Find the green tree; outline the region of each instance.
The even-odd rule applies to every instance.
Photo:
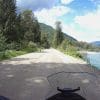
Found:
[[[21,21],[22,33],[25,41],[26,40],[27,42],[31,41],[34,41],[34,29],[33,25],[34,27],[33,21],[34,23],[34,15],[31,10],[26,10],[22,12],[21,15]]]
[[[49,44],[48,38],[46,33],[42,33],[41,36],[41,46],[45,48],[49,48],[50,46],[50,42]]]
[[[16,9],[16,1],[14,0],[0,0],[0,29],[4,35],[7,39],[8,42],[16,41],[18,38],[16,28],[16,16],[17,18]]]
[[[2,35],[4,34],[0,33],[0,51],[5,51],[6,47],[6,38]]]
[[[65,41],[64,39],[61,45],[61,49],[63,50],[67,50],[66,49],[68,45],[68,42],[66,38]]]
[[[64,38],[63,35],[61,26],[61,22],[57,21],[56,24],[56,32],[54,38],[54,45],[55,47],[59,46],[62,42]]]
[[[17,42],[22,41],[24,36],[23,29],[23,27],[21,25],[21,14],[18,14],[16,20],[16,29],[18,40]]]
[[[41,39],[41,34],[40,27],[38,21],[34,15],[34,13],[30,10],[25,10],[21,15],[21,24],[24,35],[25,38],[24,39],[28,41],[33,41],[35,43],[39,43]]]
[[[37,19],[35,19],[34,24],[34,34],[35,32],[34,37],[34,42],[38,44],[40,44],[41,40],[41,33],[40,26]]]

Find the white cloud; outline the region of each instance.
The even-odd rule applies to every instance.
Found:
[[[83,16],[76,16],[74,21],[73,23],[69,25],[67,23],[63,24],[65,23],[62,23],[62,28],[63,32],[64,32],[73,37],[79,40],[80,41],[86,41],[88,42],[100,40],[100,19],[99,21],[100,15],[100,10],[98,9],[97,11],[93,13],[89,13]],[[39,11],[35,11],[34,13],[37,18],[38,18],[39,22],[44,23],[51,26],[55,27],[55,23],[59,18],[60,17],[72,11],[73,10],[69,8],[64,6],[57,6],[53,7],[49,9],[44,8]],[[79,27],[81,29],[78,29],[78,27],[76,27],[77,25],[81,26]],[[63,22],[63,20],[60,21]],[[82,30],[85,29],[87,30]]]
[[[76,25],[74,24],[70,25],[64,24],[62,22],[63,32],[64,32],[71,36],[75,38],[79,41],[84,41],[89,42],[96,41],[100,41],[100,33],[99,35],[100,31],[99,33],[98,31],[93,33],[89,32],[80,31],[75,28]]]
[[[70,25],[62,23],[62,28],[63,32],[64,32],[73,37],[79,40],[80,41],[86,41],[88,42],[93,41],[100,40],[100,34],[99,36],[100,31],[99,31],[100,29],[100,25],[98,17],[99,18],[100,18],[99,16],[99,12],[98,11],[95,15],[91,13],[88,14],[84,16],[77,16],[75,19],[75,24],[74,22],[71,24]],[[38,18],[39,22],[41,22],[51,26],[55,27],[55,22],[56,22],[58,18],[71,11],[72,10],[64,6],[55,6],[57,7],[53,7],[52,9],[43,9],[40,11],[35,11],[34,13],[37,18]],[[78,30],[76,27],[77,23],[82,27],[84,27],[90,29],[89,31]],[[98,16],[97,18],[96,16],[97,14]],[[90,30],[92,29],[93,31]],[[95,30],[98,29],[99,29],[99,30]]]
[[[79,24],[80,26],[86,29],[91,30],[97,30],[95,31],[100,30],[100,10],[97,10],[97,11],[93,13],[89,13],[83,16],[77,16],[75,19],[75,23]]]
[[[61,0],[61,3],[64,4],[69,4],[74,0]]]
[[[35,16],[38,18],[39,22],[40,22],[50,25],[54,27],[55,22],[57,21],[58,17],[62,16],[70,11],[70,9],[64,6],[58,6],[54,7],[50,9],[43,9],[40,11],[38,11],[34,12]]]
[[[98,7],[97,11],[89,13],[85,15],[81,16],[76,16],[74,22],[74,24],[81,26],[80,27],[79,31],[77,28],[76,30],[74,26],[74,28],[77,32],[76,31],[78,39],[82,39],[89,42],[91,41],[95,41],[99,40],[100,42],[100,8]]]
[[[86,41],[88,40],[84,40],[84,38],[81,33],[77,30],[75,29],[74,25],[70,25],[64,24],[62,23],[63,32],[73,37],[79,41],[83,40]]]

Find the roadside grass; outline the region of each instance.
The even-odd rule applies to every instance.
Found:
[[[76,51],[68,51],[64,53],[74,57],[81,59],[83,58],[81,54]]]
[[[7,50],[3,52],[0,52],[0,61],[12,58],[13,57],[14,57],[28,53],[25,51],[21,51],[11,50]]]
[[[41,52],[40,48],[35,49],[29,48],[25,48],[25,49],[17,51],[15,50],[8,50],[1,52],[0,53],[0,61],[8,59],[22,55],[33,52]]]
[[[65,49],[59,48],[57,49],[59,50],[65,54],[72,56],[79,59],[83,59],[83,57],[76,49],[72,48],[68,48],[64,50]]]

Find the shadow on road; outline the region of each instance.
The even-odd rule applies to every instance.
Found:
[[[31,99],[38,100],[44,100],[45,98],[45,96],[48,92],[51,86],[50,85],[47,79],[48,76],[55,73],[62,71],[71,72],[86,72],[93,73],[96,71],[94,70],[86,64],[74,64],[68,63],[70,64],[62,63],[36,63],[24,64],[20,64],[16,65],[12,64],[1,63],[0,66],[0,94],[8,97],[12,99],[10,100],[33,100]],[[97,97],[99,92],[100,94],[100,89],[97,87],[100,81],[98,83],[97,81],[99,80],[99,76],[95,75],[97,77],[86,77],[81,79],[81,77],[78,78],[84,81],[83,82],[87,87],[82,86],[83,89],[86,93],[85,92],[86,99],[88,98],[89,100],[98,100],[100,99],[100,95],[99,97]],[[16,62],[24,59],[22,59],[17,58],[19,59],[14,59]],[[77,83],[74,82],[74,79],[73,81],[73,86],[77,84]],[[26,61],[28,59],[26,58],[25,58]],[[96,93],[92,92],[95,91],[96,91]],[[90,80],[89,82],[88,84],[88,80]],[[87,94],[87,92],[91,92],[89,93]],[[99,70],[98,73],[99,74]],[[69,79],[68,81],[70,81]],[[91,99],[90,98],[91,95]]]

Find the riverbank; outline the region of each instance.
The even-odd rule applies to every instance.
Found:
[[[88,66],[92,69],[94,69],[92,70],[96,72],[94,73],[99,73],[100,75],[100,70],[97,65],[96,65],[90,60],[93,58],[95,63],[97,63],[97,60],[95,59],[95,55],[96,55],[100,54],[100,52],[96,52],[86,51],[79,51],[79,52],[83,57],[83,59],[86,63],[87,61]],[[98,61],[99,65],[100,63],[100,61]],[[91,58],[90,55],[93,55]],[[99,60],[100,58],[96,58]]]
[[[96,52],[82,51],[80,52],[79,52],[82,56],[82,58],[79,58],[71,56],[65,53],[63,54],[62,52],[61,56],[62,54],[64,61],[63,59],[64,63],[69,63],[78,64],[82,64],[86,66],[83,67],[86,72],[94,73],[95,74],[100,75],[100,70],[92,65],[90,63],[86,58],[83,58],[87,56],[87,52],[88,53],[94,54]]]

